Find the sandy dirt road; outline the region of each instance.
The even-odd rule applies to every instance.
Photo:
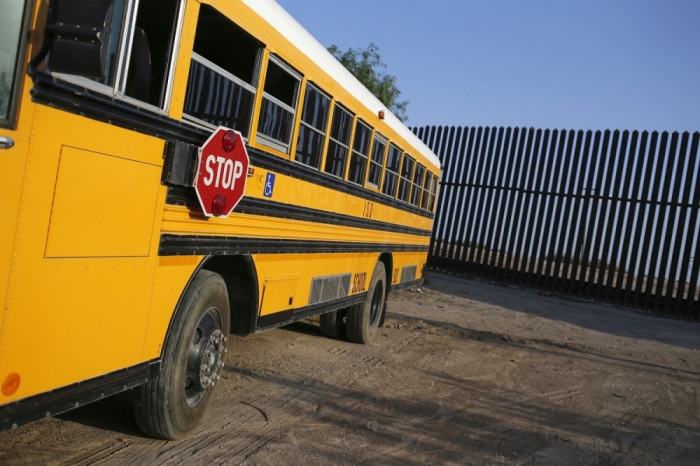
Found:
[[[407,465],[444,464],[683,464],[700,465],[700,325],[655,317],[630,310],[558,298],[534,292],[429,273],[427,284],[418,291],[405,291],[391,296],[386,325],[370,345],[363,346],[322,337],[316,322],[305,322],[244,338],[230,338],[226,372],[205,424],[189,438],[178,442],[165,442],[143,437],[132,418],[129,392],[50,419],[0,434],[0,464],[166,464],[170,465],[387,464]]]

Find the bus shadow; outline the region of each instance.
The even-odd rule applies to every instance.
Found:
[[[279,328],[279,330],[282,330],[310,336],[322,336],[318,322],[318,318],[312,319],[296,322]]]
[[[132,391],[128,390],[56,416],[59,419],[95,428],[106,431],[111,431],[116,433],[135,437],[148,438],[139,428],[133,413],[132,402]]]

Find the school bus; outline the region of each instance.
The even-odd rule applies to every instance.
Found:
[[[0,296],[3,317],[0,321],[0,429],[6,430],[83,405],[121,391],[133,390],[135,419],[146,434],[165,439],[181,439],[201,422],[223,369],[229,334],[242,336],[317,316],[323,335],[367,344],[383,323],[388,293],[422,282],[441,169],[438,158],[273,0],[3,0],[0,7]],[[199,175],[216,166],[202,162],[203,146],[221,132],[221,144],[245,150],[246,166],[237,164],[234,178],[225,162],[223,180],[242,188],[238,199],[207,204],[196,185]]]

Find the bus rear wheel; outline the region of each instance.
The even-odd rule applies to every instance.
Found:
[[[140,429],[154,437],[169,440],[182,439],[200,424],[212,399],[215,386],[224,363],[230,316],[227,288],[220,275],[201,269],[188,287],[179,305],[166,341],[160,374],[157,378],[135,389],[133,402],[135,416]]]
[[[346,322],[347,326],[347,335],[349,340],[356,343],[367,344],[371,341],[380,325],[386,305],[386,284],[387,284],[385,267],[382,262],[377,262],[372,277],[365,301],[348,309]]]
[[[339,309],[341,310],[334,311],[324,314],[319,317],[321,333],[328,338],[339,339],[346,336],[346,324],[345,320],[347,315],[347,309]]]

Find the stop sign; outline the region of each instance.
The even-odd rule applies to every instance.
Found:
[[[239,202],[244,194],[249,164],[249,159],[242,136],[239,132],[220,126],[210,137],[199,150],[197,171],[195,177],[194,185],[199,201],[206,216],[227,217]]]

